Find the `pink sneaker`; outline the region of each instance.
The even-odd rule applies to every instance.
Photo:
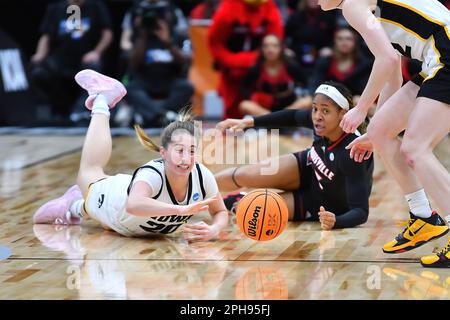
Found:
[[[79,264],[83,263],[83,259],[86,252],[82,246],[80,240],[82,234],[82,230],[80,226],[44,225],[39,225],[37,224],[33,226],[33,231],[36,238],[40,240],[43,245],[53,251],[63,252],[69,260],[78,260]]]
[[[81,189],[76,185],[74,185],[66,191],[62,197],[52,200],[46,203],[39,208],[36,212],[33,217],[33,222],[36,224],[62,224],[66,225],[73,224],[80,224],[81,220],[80,218],[67,218],[69,209],[71,205],[74,201],[82,199]]]
[[[84,89],[88,91],[89,96],[85,103],[86,107],[90,110],[92,110],[94,101],[97,94],[101,94],[105,96],[107,100],[109,108],[114,108],[117,103],[125,96],[127,92],[123,84],[115,79],[108,77],[97,72],[92,70],[87,69],[79,72],[75,75],[75,81]]]

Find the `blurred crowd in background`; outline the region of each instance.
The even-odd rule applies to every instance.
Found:
[[[213,104],[217,118],[226,117],[240,118],[246,115],[260,115],[284,109],[307,109],[312,107],[312,95],[320,83],[329,80],[341,82],[351,90],[356,101],[362,92],[370,74],[373,58],[362,40],[345,21],[339,10],[323,12],[315,0],[133,0],[126,1],[88,0],[33,1],[36,12],[23,12],[20,1],[8,5],[2,4],[0,28],[0,65],[2,92],[0,98],[0,124],[87,126],[91,114],[84,107],[86,95],[72,79],[79,70],[90,68],[121,80],[129,92],[112,114],[112,125],[126,127],[138,123],[147,127],[158,127],[176,118],[178,110],[192,102],[192,97],[199,89],[189,76],[197,48],[190,38],[190,29],[195,25],[208,29],[205,38],[211,59],[211,68],[217,75],[217,103]],[[403,63],[404,80],[408,81],[421,68],[418,62],[405,59]],[[29,17],[28,32],[20,29],[22,23],[19,12]],[[20,53],[20,61],[15,60],[15,52],[10,48],[14,43]],[[18,97],[21,90],[27,93],[21,101]],[[204,106],[194,109],[200,116]],[[443,1],[444,5],[450,8],[450,1]],[[12,118],[7,116],[15,112],[16,116]],[[79,17],[75,8],[80,8]]]

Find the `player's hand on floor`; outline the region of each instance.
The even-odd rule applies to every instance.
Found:
[[[209,209],[209,204],[217,200],[216,196],[208,199],[188,205],[184,205],[180,206],[179,212],[178,214],[183,216],[187,216],[196,214],[200,212],[205,211]]]
[[[182,229],[185,237],[188,242],[207,241],[217,236],[219,232],[215,227],[206,223],[202,221],[195,223],[189,224],[185,224]]]
[[[334,213],[324,210],[326,209],[322,206],[321,205],[320,209],[319,213],[318,211],[320,223],[323,230],[332,230],[336,222],[336,217]]]
[[[365,134],[361,136],[352,141],[351,143],[346,146],[346,149],[350,149],[350,158],[355,160],[353,161],[357,162],[361,162],[369,159],[373,152],[373,146],[368,137],[367,134]]]

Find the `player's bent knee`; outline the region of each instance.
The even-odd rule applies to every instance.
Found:
[[[401,144],[400,148],[400,152],[404,158],[407,165],[413,169],[414,169],[417,162],[418,161],[420,161],[420,158],[427,155],[428,148],[421,143],[412,139],[404,139]]]

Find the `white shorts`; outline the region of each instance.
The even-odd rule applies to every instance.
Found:
[[[121,226],[120,221],[120,216],[124,209],[128,195],[127,194],[127,189],[131,181],[131,175],[123,174],[118,174],[98,181],[90,185],[85,201],[84,206],[85,210],[91,218],[95,219],[103,225],[125,236],[131,236],[128,231]]]

